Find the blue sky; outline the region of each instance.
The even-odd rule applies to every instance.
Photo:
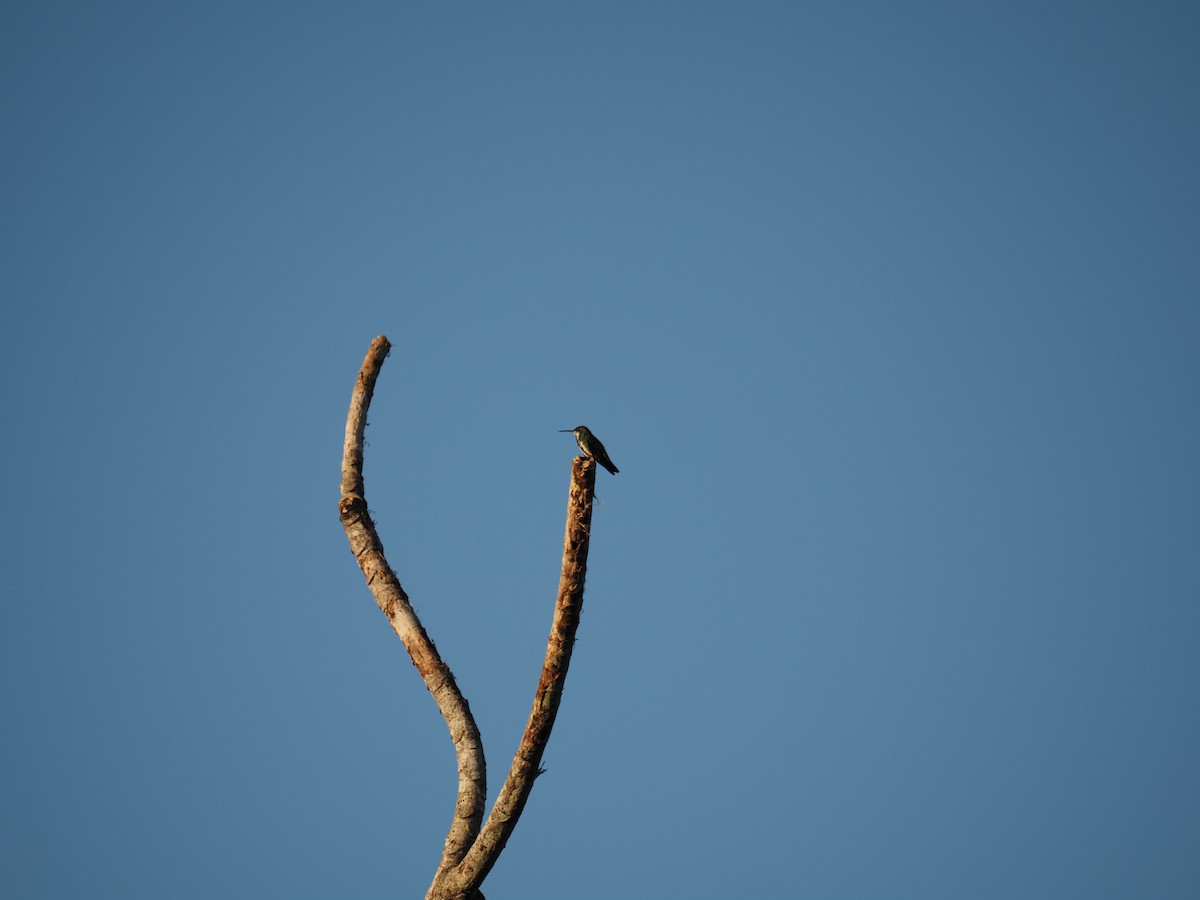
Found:
[[[600,476],[583,626],[543,776],[485,892],[502,897],[1192,898],[1200,887],[1200,477],[1200,167],[1200,13],[1186,3],[83,4],[49,2],[10,9],[0,33],[4,461],[11,485],[2,534],[0,893],[15,897],[416,897],[429,885],[453,807],[455,764],[444,724],[356,569],[336,515],[342,433],[353,379],[373,336],[394,342],[371,409],[366,487],[390,560],[477,713],[495,794],[529,712],[556,588],[573,440],[556,430],[585,422],[602,438],[622,473]]]

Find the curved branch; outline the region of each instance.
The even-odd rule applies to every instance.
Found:
[[[478,897],[478,888],[495,863],[517,823],[537,777],[541,772],[540,763],[559,708],[581,613],[589,543],[596,468],[594,460],[583,457],[573,459],[561,576],[546,656],[536,692],[530,717],[507,778],[485,825],[464,859],[452,869],[439,871],[427,895],[427,900]]]
[[[486,767],[480,735],[468,705],[453,676],[423,628],[395,574],[388,563],[367,505],[362,474],[364,437],[367,413],[379,371],[392,346],[382,334],[372,342],[356,381],[349,408],[342,465],[340,516],[352,550],[379,607],[404,645],[448,725],[456,752],[459,782],[455,814],[444,845],[442,868],[452,867],[463,859],[479,832],[486,793]]]

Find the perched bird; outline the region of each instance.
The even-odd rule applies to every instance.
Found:
[[[581,425],[571,429],[563,429],[559,431],[573,433],[580,449],[585,456],[591,459],[614,475],[618,473],[618,468],[613,464],[600,440],[585,426]]]

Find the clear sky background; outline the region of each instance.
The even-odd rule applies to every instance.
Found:
[[[218,3],[37,3],[9,8],[0,27],[4,470],[0,652],[0,893],[9,898],[422,897],[452,815],[456,770],[446,727],[354,565],[336,511],[347,400],[370,340],[383,332],[394,344],[371,409],[366,489],[391,561],[480,720],[495,794],[529,713],[557,585],[573,439],[556,431],[585,422],[602,438],[622,473],[600,475],[583,624],[544,775],[486,888],[489,898],[1195,898],[1200,890],[1200,19],[1195,3]]]

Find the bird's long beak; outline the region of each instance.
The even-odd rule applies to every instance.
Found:
[[[558,432],[562,433],[566,432],[567,433],[573,432],[573,429],[562,429]]]

